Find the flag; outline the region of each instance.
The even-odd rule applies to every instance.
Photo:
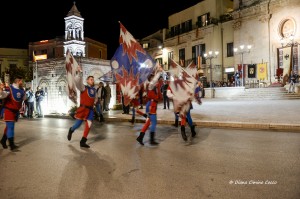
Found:
[[[249,64],[248,67],[248,78],[255,78],[256,76],[256,64]]]
[[[245,74],[246,73],[245,68],[246,64],[243,64],[243,71],[242,69],[242,65],[240,64],[238,64],[238,70],[240,73],[240,77],[246,78],[244,77],[246,77]]]
[[[289,76],[290,72],[292,57],[292,51],[290,47],[286,48],[283,48],[283,54],[282,58],[283,68],[283,77],[287,76],[285,75]]]
[[[77,62],[69,50],[67,50],[66,57],[66,61],[65,65],[66,69],[67,88],[66,88],[69,99],[75,104],[77,105],[77,92],[74,77],[75,79],[76,72],[79,66]]]
[[[260,80],[264,80],[267,79],[267,67],[266,63],[259,63],[261,64],[257,64],[258,72],[258,77],[256,77]]]
[[[186,115],[186,114],[190,108],[191,102],[193,99],[197,81],[197,71],[195,66],[191,64],[185,69],[184,69],[172,59],[169,59],[170,66],[170,70],[169,71],[171,75],[170,82],[169,80],[169,85],[172,91],[173,95],[174,95],[173,100],[174,111],[176,112],[180,112],[181,115]]]
[[[119,42],[120,44],[116,51],[111,60],[111,69],[113,74],[113,78],[115,82],[120,84],[121,90],[124,97],[124,104],[125,106],[129,105],[130,101],[135,98],[138,93],[140,86],[147,80],[148,76],[152,73],[154,69],[156,64],[154,59],[147,53],[126,28],[125,28],[120,21],[120,33]]]

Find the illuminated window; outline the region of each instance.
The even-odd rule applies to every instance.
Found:
[[[144,49],[148,49],[149,47],[149,43],[143,43],[143,47]]]

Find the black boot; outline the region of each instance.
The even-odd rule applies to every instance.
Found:
[[[140,133],[140,134],[137,138],[136,140],[142,145],[144,145],[143,140],[145,133],[141,132]]]
[[[151,132],[150,135],[150,144],[153,145],[158,145],[159,143],[155,141],[155,137],[154,139],[155,135],[155,132]]]
[[[131,122],[131,124],[134,124],[135,117],[133,115],[130,121],[129,119],[129,122]]]
[[[1,140],[2,147],[5,149],[9,148],[8,147],[6,143],[7,138],[6,134],[3,134],[3,136]]]
[[[147,118],[149,116],[146,114],[147,113],[143,114],[143,117]]]
[[[174,126],[177,127],[178,127],[179,122],[178,119],[175,119],[175,121]]]
[[[86,144],[87,138],[83,137],[82,138],[80,142],[80,147],[90,148],[90,146]]]
[[[100,122],[104,122],[105,121],[103,115],[104,114],[100,114]]]
[[[195,125],[191,125],[193,126],[190,126],[192,135],[192,137],[195,137],[196,136]]]
[[[11,151],[13,151],[17,149],[19,147],[15,145],[14,142],[14,137],[10,137],[12,138],[8,138]]]
[[[185,126],[182,125],[181,128],[181,134],[184,141],[187,141],[187,137],[185,131]]]
[[[72,137],[72,133],[75,132],[71,129],[73,128],[71,126],[68,132],[67,139],[70,141]]]

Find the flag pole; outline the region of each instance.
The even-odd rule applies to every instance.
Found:
[[[37,89],[38,85],[38,69],[37,60],[35,61],[36,65],[35,63],[36,77],[36,85],[35,89]]]

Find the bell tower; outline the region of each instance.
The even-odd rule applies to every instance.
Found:
[[[83,25],[84,19],[83,19],[74,2],[73,6],[64,19],[65,19],[65,33],[64,52],[64,56],[66,56],[66,53],[68,49],[70,50],[73,55],[74,56],[78,56],[85,57],[85,49],[84,32]]]

